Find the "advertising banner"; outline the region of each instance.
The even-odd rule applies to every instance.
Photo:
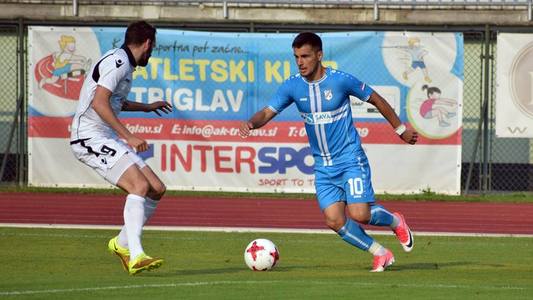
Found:
[[[200,32],[159,29],[152,57],[146,67],[136,69],[129,100],[146,103],[163,100],[173,104],[173,113],[160,117],[154,113],[122,112],[119,117],[130,131],[146,139],[150,145],[150,150],[140,154],[170,189],[271,192],[314,192],[313,160],[302,120],[295,107],[290,107],[277,116],[266,127],[253,131],[253,135],[243,140],[238,133],[238,126],[266,105],[284,79],[297,72],[291,46],[295,34],[230,33]],[[351,101],[352,115],[372,167],[373,185],[377,192],[408,193],[425,190],[453,194],[460,193],[462,88],[463,82],[463,36],[458,33],[384,32],[338,32],[321,34],[324,46],[324,65],[350,73],[371,86],[387,100],[406,124],[419,131],[419,143],[413,146],[403,143],[376,108],[355,98]],[[29,144],[30,160],[30,184],[41,186],[110,186],[92,170],[76,160],[69,148],[69,126],[75,111],[80,89],[92,65],[108,50],[122,45],[125,28],[29,27],[30,63]]]
[[[497,84],[496,113],[496,135],[499,137],[533,138],[533,34],[499,33],[497,39]]]

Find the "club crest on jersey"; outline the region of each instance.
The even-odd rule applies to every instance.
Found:
[[[333,96],[332,91],[328,89],[329,90],[324,90],[324,95],[325,99],[329,101],[330,100],[334,97]]]

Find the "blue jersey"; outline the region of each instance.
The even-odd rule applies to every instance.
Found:
[[[309,82],[299,74],[290,76],[279,88],[276,94],[270,101],[268,107],[278,114],[294,102],[305,124],[306,131],[315,161],[315,167],[337,165],[352,161],[358,156],[365,156],[361,144],[360,138],[353,124],[350,102],[350,96],[354,96],[363,101],[367,101],[373,91],[370,87],[353,76],[341,71],[326,68],[325,75],[319,81]]]

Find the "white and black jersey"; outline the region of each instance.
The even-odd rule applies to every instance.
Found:
[[[132,74],[136,66],[135,60],[130,50],[125,46],[106,52],[98,62],[94,64],[84,82],[80,95],[76,113],[73,119],[71,129],[71,141],[87,138],[96,137],[117,138],[117,134],[97,113],[91,106],[97,86],[99,85],[111,91],[110,105],[115,115],[118,115],[130,91],[132,83]]]
[[[132,83],[132,74],[136,65],[135,60],[130,50],[126,47],[108,51],[93,67],[84,82],[80,96],[77,110],[72,122],[70,146],[75,157],[79,160],[93,169],[112,184],[116,184],[124,172],[130,165],[135,163],[141,168],[145,166],[143,161],[132,148],[120,139],[114,129],[100,117],[96,111],[92,108],[92,104],[97,86],[99,85],[111,91],[110,105],[114,113],[118,115],[130,91]],[[118,163],[119,167],[113,168]],[[120,160],[125,156],[126,160]]]

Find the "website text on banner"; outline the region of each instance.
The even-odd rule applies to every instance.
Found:
[[[124,112],[119,115],[129,130],[151,141],[151,149],[142,154],[170,189],[245,191],[314,192],[313,161],[301,117],[293,107],[285,111],[266,127],[254,132],[254,136],[244,140],[238,136],[238,124],[264,106],[284,79],[297,72],[291,49],[294,34],[210,33],[159,29],[156,47],[147,67],[137,69],[129,99],[140,102],[168,101],[174,106],[174,113],[163,118],[142,113]],[[323,34],[325,65],[351,73],[370,85],[389,101],[403,122],[419,131],[420,139],[416,146],[406,146],[401,141],[375,108],[354,98],[351,104],[352,114],[372,166],[376,192],[409,193],[428,189],[441,193],[458,194],[460,190],[463,65],[463,36],[459,33],[386,32],[340,32]],[[29,68],[31,90],[29,116],[30,185],[43,186],[108,186],[105,182],[75,160],[68,147],[69,127],[76,106],[80,88],[94,61],[107,50],[121,46],[124,29],[109,28],[31,27],[29,37],[31,61]]]

